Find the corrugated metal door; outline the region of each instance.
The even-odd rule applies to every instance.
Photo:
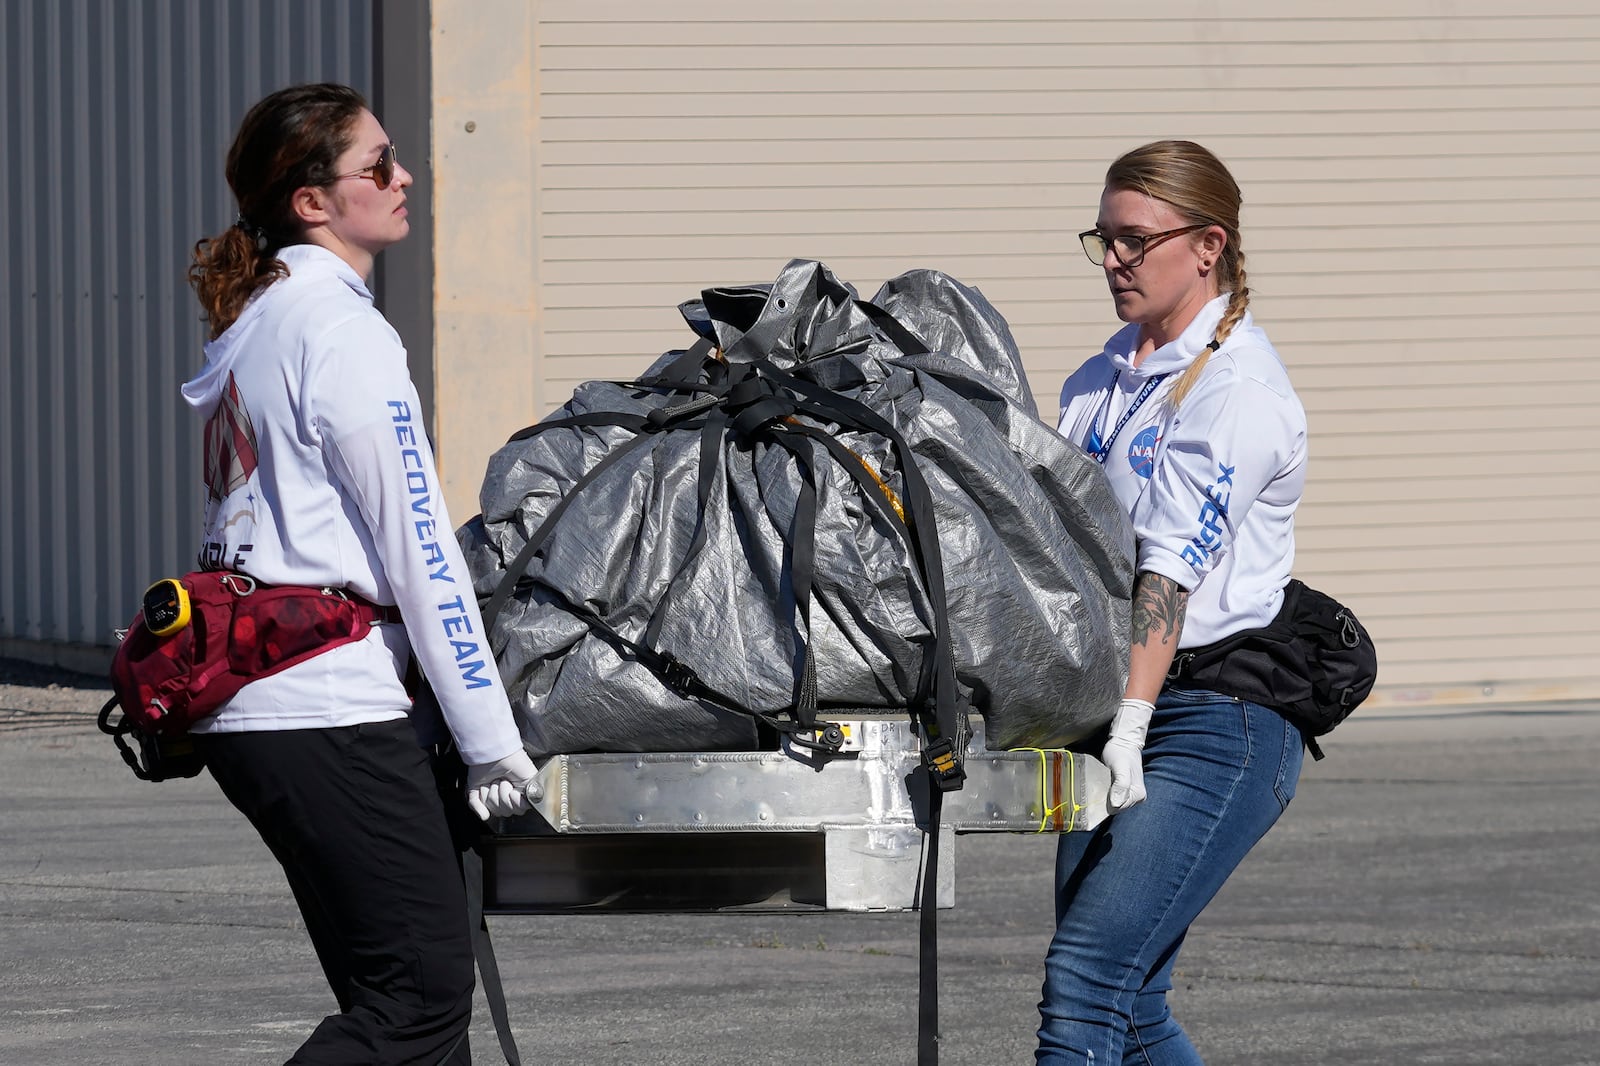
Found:
[[[0,278],[0,581],[0,653],[26,642],[104,646],[133,613],[145,582],[192,568],[199,511],[199,426],[178,396],[178,386],[199,364],[205,334],[185,275],[192,243],[232,222],[233,203],[222,176],[223,157],[243,110],[267,91],[292,82],[332,79],[367,89],[372,81],[371,8],[368,2],[123,3],[118,0],[0,0]]]
[[[707,284],[768,280],[789,257],[821,258],[868,294],[885,278],[913,266],[936,266],[982,288],[1013,323],[1046,418],[1063,374],[1095,350],[1114,325],[1099,273],[1080,256],[1073,234],[1092,223],[1105,164],[1124,149],[1175,135],[1203,141],[1230,163],[1246,192],[1245,239],[1257,315],[1283,351],[1311,415],[1315,464],[1300,529],[1301,574],[1355,605],[1381,643],[1385,682],[1376,703],[1600,694],[1596,465],[1600,465],[1600,363],[1587,328],[1600,278],[1600,52],[1600,12],[1588,0],[1521,4],[1356,0],[1315,18],[1266,0],[1217,5],[1153,1],[1130,13],[1053,2],[878,4],[831,2],[776,8],[681,1],[672,5],[540,0],[535,31],[539,114],[535,189],[543,393],[553,406],[581,379],[629,374],[686,337],[673,306]]]

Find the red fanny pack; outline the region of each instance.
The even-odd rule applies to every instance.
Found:
[[[399,621],[398,608],[377,605],[344,589],[295,586],[266,586],[245,575],[228,571],[199,571],[152,585],[113,657],[110,674],[114,696],[100,711],[100,728],[114,736],[126,760],[142,778],[146,776],[123,738],[130,731],[149,738],[181,737],[195,721],[212,714],[247,683],[271,675],[337,647],[365,638],[376,621]],[[191,771],[171,770],[162,776],[191,776],[201,768],[197,761]],[[123,717],[111,724],[111,710],[120,705]],[[155,749],[143,744],[147,758]]]

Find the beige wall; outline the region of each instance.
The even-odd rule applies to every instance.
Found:
[[[1283,353],[1310,414],[1314,464],[1299,528],[1300,575],[1349,601],[1377,636],[1385,665],[1377,705],[1600,695],[1599,364],[1587,328],[1600,282],[1600,8],[1590,1],[1522,3],[1353,0],[1328,17],[1285,17],[1283,3],[1143,3],[1132,16],[1098,6],[1051,3],[814,3],[797,10],[697,2],[635,2],[434,0],[439,434],[449,502],[459,521],[471,515],[486,456],[508,435],[560,403],[582,379],[633,375],[661,351],[688,343],[674,305],[708,285],[769,280],[789,257],[820,258],[864,292],[911,266],[936,266],[982,288],[1013,324],[1046,418],[1061,379],[1115,327],[1098,272],[1080,256],[1073,234],[1092,223],[1104,165],[1122,150],[1167,135],[1200,139],[1230,163],[1246,193],[1245,236],[1256,313]]]
[[[435,431],[442,483],[452,518],[458,525],[478,512],[477,496],[487,459],[513,431],[537,419],[548,404],[540,386],[543,370],[536,190],[531,180],[538,155],[539,102],[533,45],[536,5],[514,0],[433,0],[433,189],[436,230],[435,273]]]

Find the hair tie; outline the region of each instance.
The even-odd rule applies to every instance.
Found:
[[[259,241],[263,238],[264,232],[262,228],[251,223],[241,212],[236,218],[233,225],[254,240]]]

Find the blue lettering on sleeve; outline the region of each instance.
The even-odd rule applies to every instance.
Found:
[[[464,632],[469,634],[473,632],[470,616],[466,612],[466,602],[461,594],[440,603],[436,607],[441,616],[441,624],[446,637],[453,649],[457,667],[466,689],[476,689],[490,686],[495,682],[483,672],[488,668],[484,658],[472,658],[481,655],[481,645],[475,641],[453,639],[457,635]]]
[[[454,584],[444,549],[437,538],[437,525],[431,512],[431,489],[427,468],[416,440],[409,403],[403,400],[392,400],[386,402],[391,410],[402,467],[406,472],[406,486],[413,515],[422,516],[412,522],[417,549],[422,553],[424,567],[438,567],[429,571],[430,580]],[[463,595],[438,603],[444,637],[452,646],[458,670],[467,689],[490,687],[495,683],[486,673],[488,665],[481,655],[481,647],[477,641],[453,639],[461,634],[473,632]]]
[[[1236,468],[1220,463],[1216,482],[1205,487],[1206,500],[1201,506],[1197,519],[1198,529],[1196,535],[1191,538],[1191,546],[1185,548],[1181,554],[1184,559],[1197,569],[1201,568],[1223,547],[1225,536],[1223,520],[1227,517],[1232,494],[1220,491],[1223,485],[1231,486]]]
[[[493,681],[482,673],[488,668],[483,660],[477,660],[466,664],[458,664],[466,688],[474,689],[493,686]]]

